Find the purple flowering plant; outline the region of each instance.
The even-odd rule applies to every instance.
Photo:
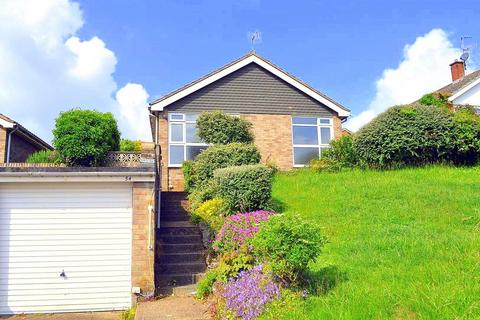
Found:
[[[237,278],[230,279],[223,287],[220,291],[220,295],[223,300],[225,312],[237,318],[248,320],[254,319],[264,311],[265,305],[274,300],[280,298],[280,288],[273,280],[271,272],[265,271],[263,265],[259,264],[248,271],[243,271],[239,273]]]
[[[218,233],[212,246],[215,251],[222,253],[234,250],[237,250],[245,244],[246,240],[253,237],[258,231],[261,224],[269,219],[272,214],[268,211],[264,210],[258,210],[252,212],[240,213],[227,217],[224,224]]]

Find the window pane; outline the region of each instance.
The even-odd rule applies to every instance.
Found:
[[[308,165],[310,161],[310,160],[319,158],[319,149],[317,148],[305,147],[295,147],[294,150],[294,164],[297,165]]]
[[[170,120],[175,121],[183,121],[184,117],[183,119],[184,115],[182,114],[170,114],[169,117],[170,115]]]
[[[176,142],[183,142],[183,125],[181,124],[170,124],[171,128],[171,140],[169,141]]]
[[[197,114],[186,114],[185,117],[186,117],[186,121],[195,121],[197,120],[199,115]]]
[[[184,160],[184,146],[172,145],[170,145],[169,148],[169,154],[170,164],[175,165],[181,165]]]
[[[294,126],[292,127],[293,131],[293,144],[297,144],[318,145],[318,140],[317,127],[310,127]]]
[[[319,118],[320,124],[329,124],[331,123],[331,119],[321,118],[320,120]]]
[[[186,160],[194,160],[199,153],[207,148],[207,146],[187,146],[186,149]]]
[[[320,128],[321,142],[321,144],[329,144],[331,139],[331,135],[330,128]]]
[[[295,124],[309,124],[316,125],[317,123],[317,119],[315,118],[309,118],[299,117],[295,117],[292,119],[292,123]]]
[[[196,124],[194,123],[187,123],[186,126],[186,142],[189,143],[200,143],[201,141],[197,134]]]

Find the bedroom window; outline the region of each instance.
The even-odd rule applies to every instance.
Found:
[[[202,151],[207,148],[208,145],[202,142],[197,135],[196,125],[196,121],[198,117],[198,114],[190,114],[172,113],[168,115],[169,130],[168,163],[169,167],[181,167],[184,160],[193,160]]]
[[[330,142],[333,137],[333,120],[329,118],[299,117],[292,117],[292,131],[293,153],[293,163],[295,167],[301,167],[309,164],[310,160],[321,157],[322,150],[328,148]]]

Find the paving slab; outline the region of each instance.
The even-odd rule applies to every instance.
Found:
[[[205,303],[193,297],[177,296],[171,296],[154,301],[141,303],[137,307],[137,311],[135,320],[204,320],[211,319],[208,313],[208,307]]]
[[[6,316],[0,317],[2,320],[6,319],[11,320],[121,320],[121,312],[87,312],[85,313],[67,313],[45,314],[28,314],[22,315]]]

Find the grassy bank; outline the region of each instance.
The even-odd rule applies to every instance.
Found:
[[[307,298],[303,303],[293,302],[275,310],[272,317],[284,318],[331,319],[480,319],[480,168],[431,167],[419,169],[410,169],[382,172],[364,171],[353,171],[337,173],[316,173],[304,170],[277,175],[274,187],[274,197],[285,205],[285,214],[299,213],[321,225],[329,241],[319,259],[310,269],[324,282],[324,293]]]

